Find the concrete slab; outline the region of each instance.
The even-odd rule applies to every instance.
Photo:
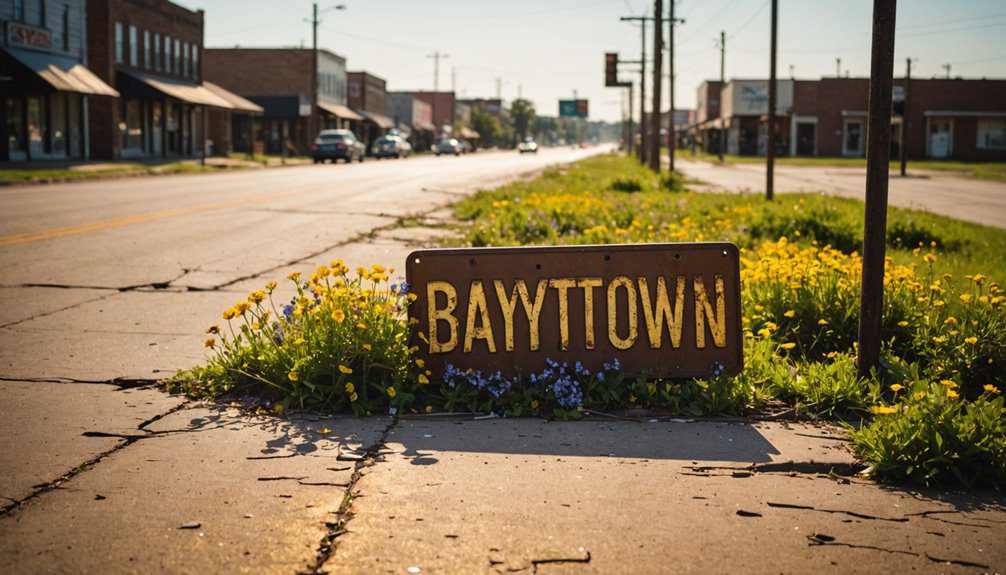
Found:
[[[87,302],[97,300],[118,292],[111,290],[52,288],[48,287],[0,287],[0,328],[24,321],[40,315],[48,314]]]
[[[453,237],[457,235],[455,231],[444,227],[404,227],[385,230],[377,234],[377,238],[400,243],[417,248],[426,247],[433,247],[444,240]]]
[[[102,333],[72,330],[52,331],[27,330],[16,326],[0,330],[0,379],[63,379],[88,382],[106,382],[118,379],[156,380],[168,377],[180,369],[189,368],[205,360],[204,336],[201,331],[192,335],[182,336],[151,333]]]
[[[601,424],[590,422],[557,423],[517,420],[500,422],[403,421],[389,434],[387,445],[393,452],[365,470],[352,506],[353,517],[324,567],[330,573],[401,573],[414,566],[424,573],[517,572],[532,573],[628,573],[933,572],[997,571],[1006,567],[1006,540],[1001,536],[1006,517],[1001,496],[986,494],[968,496],[921,494],[867,483],[803,474],[745,471],[751,462],[853,461],[841,441],[817,438],[831,434],[803,426],[701,423]]]
[[[179,405],[184,400],[153,389],[122,389],[112,385],[9,381],[0,381],[0,470],[0,497],[10,501],[21,501],[35,492],[34,486],[51,483],[76,467],[123,443],[122,439],[111,437],[83,437],[84,432],[97,430],[121,434],[137,433],[140,424]]]
[[[59,490],[41,495],[36,503],[0,519],[0,572],[37,573],[293,573],[306,569],[317,556],[319,544],[340,505],[353,472],[354,462],[337,460],[338,453],[377,443],[389,421],[382,418],[356,419],[341,418],[283,419],[244,416],[232,409],[196,408],[180,410],[150,426],[155,433],[110,455],[94,468],[79,474]]]

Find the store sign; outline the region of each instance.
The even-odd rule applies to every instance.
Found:
[[[654,377],[698,377],[736,374],[743,368],[738,248],[730,243],[695,243],[427,250],[411,253],[406,266],[409,289],[418,297],[410,306],[411,343],[436,376],[448,365],[510,375],[542,370],[548,359],[582,365],[593,372],[617,358],[627,374],[646,373]]]
[[[49,50],[52,46],[52,33],[48,30],[28,25],[20,22],[8,21],[6,24],[6,42],[8,46],[42,50]]]

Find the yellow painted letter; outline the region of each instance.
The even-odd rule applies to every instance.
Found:
[[[675,302],[673,314],[670,305],[664,276],[658,276],[656,288],[656,302],[651,305],[647,280],[643,277],[638,278],[639,289],[643,304],[642,306],[651,348],[658,349],[662,346],[662,338],[663,326],[666,318],[671,338],[671,344],[673,348],[679,348],[681,339],[683,311],[686,282],[685,276],[677,276]]]
[[[532,302],[526,284],[521,278],[516,281],[516,287],[529,321],[530,347],[530,351],[536,351],[540,349],[540,344],[539,321],[542,308],[544,303],[546,290],[548,286],[548,280],[539,280],[537,287],[535,298]]]
[[[523,283],[523,280],[517,279],[509,298],[507,296],[503,282],[500,280],[494,280],[495,289],[502,313],[504,318],[505,340],[505,349],[508,351],[514,351],[514,340],[513,317],[516,308],[517,300],[517,282]]]
[[[601,278],[582,278],[577,281],[577,287],[583,288],[584,296],[585,349],[595,349],[595,344],[594,316],[593,299],[593,292],[594,288],[602,286],[602,282]]]
[[[482,283],[480,280],[473,280],[470,289],[467,313],[464,344],[463,349],[465,353],[470,353],[474,339],[485,339],[490,353],[495,353],[496,349]],[[480,323],[479,327],[475,326],[476,313],[479,315]]]
[[[705,318],[708,318],[709,329],[712,335],[714,345],[718,348],[726,348],[726,324],[724,282],[722,275],[715,275],[715,302],[716,306],[715,317],[701,276],[696,275],[693,279],[694,286],[696,337],[696,347],[705,349]]]
[[[631,279],[625,276],[618,276],[608,285],[607,294],[608,336],[612,345],[618,349],[629,349],[634,343],[638,335],[637,295],[635,287]],[[618,287],[624,287],[627,295],[628,313],[628,334],[626,338],[619,337],[617,330],[616,295]]]
[[[557,290],[558,294],[558,313],[560,336],[560,350],[568,350],[569,346],[569,329],[568,296],[568,289],[576,287],[576,280],[572,278],[560,278],[549,280],[549,286]]]
[[[445,281],[432,281],[427,284],[427,298],[429,341],[429,353],[446,353],[451,351],[456,347],[458,340],[458,320],[452,315],[457,306],[457,293],[455,288],[449,283]],[[447,342],[441,343],[438,337],[438,323],[441,319],[449,324],[450,336]],[[437,309],[436,296],[438,292],[446,294],[447,306],[443,309]]]

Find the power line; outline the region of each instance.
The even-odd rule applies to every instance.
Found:
[[[762,12],[769,3],[770,0],[766,0],[752,17],[739,27],[733,31],[729,35],[728,33],[728,38],[733,38],[754,21]]]

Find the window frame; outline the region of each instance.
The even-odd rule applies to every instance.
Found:
[[[123,22],[117,20],[114,24],[114,59],[116,64],[123,64],[125,54],[124,43],[124,37],[125,35]]]
[[[978,119],[976,129],[976,148],[986,150],[1001,150],[1006,149],[1006,118],[1000,117],[983,117]],[[1000,136],[1002,143],[999,145],[992,144],[991,137],[993,124],[998,122],[999,126]]]

